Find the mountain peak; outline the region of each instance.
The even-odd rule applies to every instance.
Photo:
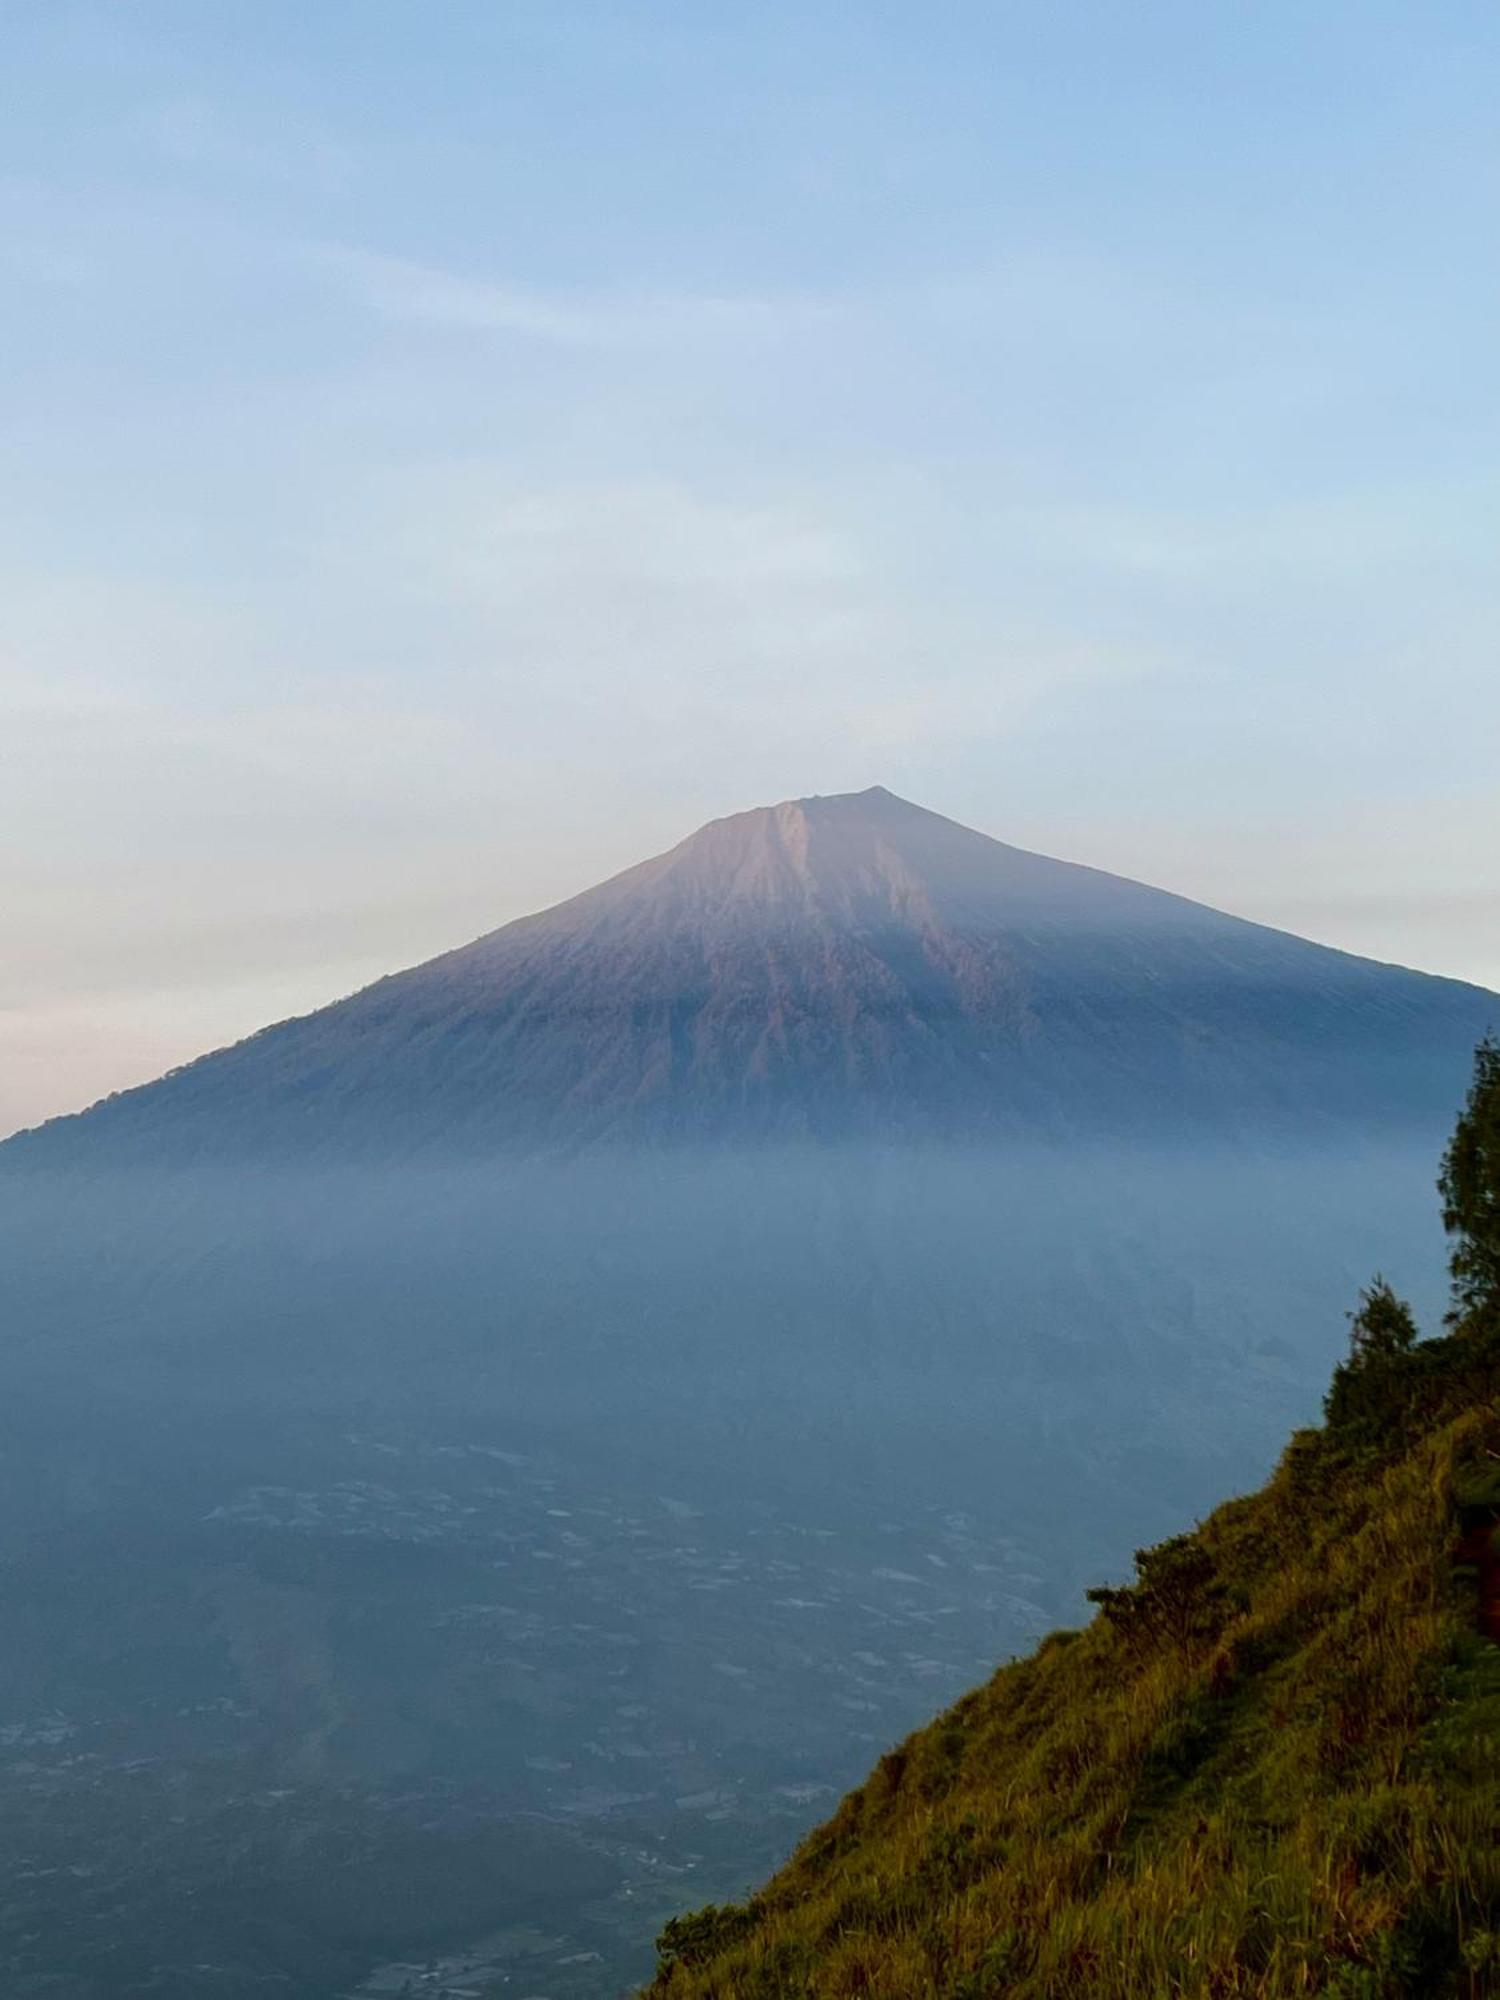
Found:
[[[858,791],[829,794],[813,794],[787,802],[798,807],[820,809],[846,809],[871,808],[887,805],[917,814],[926,810],[894,793],[884,786],[877,784]]]
[[[1177,928],[1189,911],[1209,925],[1234,921],[1143,886],[1007,845],[876,785],[858,792],[803,796],[711,820],[670,850],[532,921],[574,924],[614,911],[643,922],[738,927],[826,925],[864,933],[892,926],[931,935],[949,926],[991,928],[1022,922],[1050,927],[1139,922],[1147,915],[1158,927]]]
[[[725,913],[775,909],[808,913],[826,896],[848,915],[848,899],[899,891],[908,895],[922,891],[924,861],[905,851],[900,835],[917,836],[923,826],[947,828],[964,842],[983,842],[981,837],[876,785],[862,792],[798,797],[708,822],[667,853],[602,886],[659,895],[674,888],[700,898],[699,914],[706,914],[707,902],[717,901]]]
[[[760,831],[774,825],[785,829],[797,825],[863,824],[873,832],[906,820],[911,822],[941,820],[942,816],[901,797],[879,784],[857,792],[803,795],[748,809],[708,821],[678,845],[680,850],[713,835],[716,829],[726,829],[749,841]]]
[[[44,1151],[108,1131],[170,1146],[397,1152],[531,1150],[620,1141],[923,1135],[991,1140],[1230,1128],[1368,1116],[1370,1104],[1443,1105],[1496,1004],[1479,990],[1354,959],[1122,878],[1006,845],[875,785],[859,792],[795,798],[709,822],[673,848],[591,889],[302,1019],[283,1024],[36,1136]]]

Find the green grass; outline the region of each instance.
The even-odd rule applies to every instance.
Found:
[[[664,1933],[652,2000],[923,2000],[1159,2000],[1365,1999],[1500,1994],[1500,1649],[1477,1634],[1474,1572],[1454,1566],[1461,1510],[1500,1499],[1500,1339],[1474,1326],[1398,1360],[1357,1424],[1298,1434],[1263,1491],[1223,1506],[1195,1531],[1142,1556],[1133,1588],[1108,1593],[1086,1631],[1055,1634],[892,1752],[750,1902],[681,1919]]]

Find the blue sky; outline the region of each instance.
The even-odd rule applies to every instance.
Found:
[[[1500,984],[1500,447],[1499,14],[1481,5],[668,5],[351,0],[0,4],[0,866],[7,939],[0,1003],[0,1128],[73,1105],[552,900],[740,806],[879,782],[1006,839],[1137,875],[1351,948]]]

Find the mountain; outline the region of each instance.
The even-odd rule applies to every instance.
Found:
[[[740,814],[577,899],[0,1148],[0,1707],[11,1784],[0,1839],[0,1990],[9,1996],[216,1994],[227,2000],[378,2000],[436,1960],[453,1989],[608,2000],[648,1975],[652,1936],[685,1900],[721,1899],[770,1869],[887,1744],[1075,1609],[1089,1580],[1264,1474],[1279,1440],[1315,1410],[1350,1299],[1377,1263],[1426,1310],[1438,1302],[1442,1243],[1424,1193],[1495,996],[1333,952],[1112,877],[1015,851],[879,791]]]
[[[1492,1751],[1500,1725],[1500,1325],[1479,1326],[1359,1371],[1362,1417],[1296,1435],[1265,1490],[1221,1506],[1196,1530],[1139,1553],[1131,1586],[1091,1593],[1103,1607],[1088,1629],[1059,1631],[888,1754],[756,1896],[675,1919],[663,1931],[652,2000],[906,2000],[918,1994],[965,2000],[1139,2000],[1146,1995],[1255,2000],[1474,2000],[1500,1991],[1500,1786]]]
[[[1415,1125],[1425,1133],[1447,1114],[1455,1077],[1500,1004],[1482,990],[1333,951],[1111,875],[1009,847],[879,789],[798,800],[712,822],[675,848],[561,904],[32,1134],[0,1151],[7,1162],[336,1157],[388,1160],[565,1153],[606,1144],[938,1138],[993,1143],[1171,1137],[1271,1140]]]

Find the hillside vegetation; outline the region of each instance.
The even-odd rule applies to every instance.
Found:
[[[1334,1378],[1323,1428],[1296,1434],[1266,1488],[1222,1507],[1191,1533],[1140,1553],[1131,1585],[1093,1593],[1099,1612],[1085,1631],[1056,1633],[890,1754],[757,1896],[674,1920],[663,1933],[652,2000],[803,2000],[803,1996],[1042,2000],[1320,1996],[1327,2000],[1500,1993],[1500,1645],[1500,1563],[1494,1547],[1500,1511],[1500,1052],[1487,1043],[1443,1172],[1444,1218],[1453,1237],[1456,1317],[1446,1338],[1420,1342],[1404,1305],[1378,1280],[1354,1316],[1350,1356]]]

